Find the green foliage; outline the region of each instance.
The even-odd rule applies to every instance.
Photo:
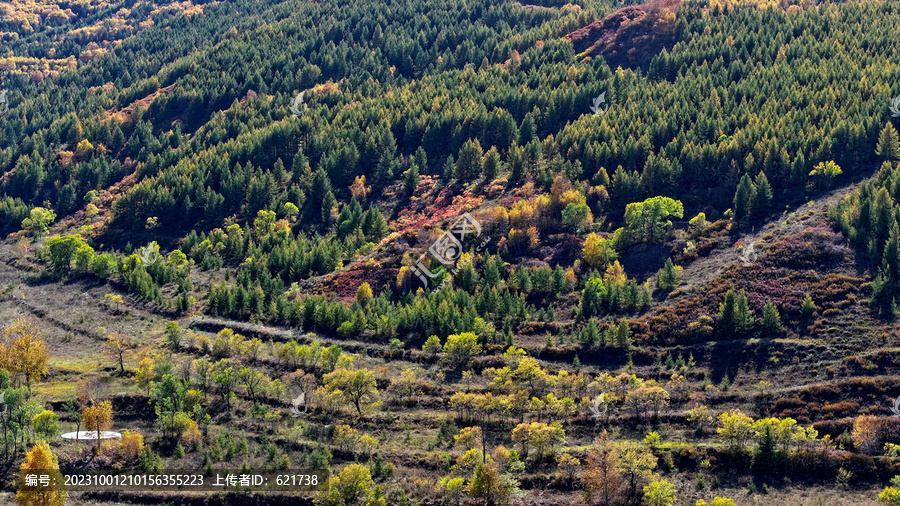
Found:
[[[746,220],[750,215],[754,201],[756,197],[757,190],[748,174],[744,174],[741,178],[736,190],[733,201],[733,209],[736,220]]]
[[[752,329],[754,322],[754,318],[752,312],[749,307],[747,296],[743,289],[740,293],[736,293],[732,287],[726,293],[724,301],[719,305],[718,326],[721,333],[726,336],[733,334],[736,335],[744,335]]]
[[[36,434],[43,438],[52,439],[56,437],[59,431],[58,417],[53,411],[45,410],[34,416],[32,420],[32,426]]]
[[[875,152],[881,158],[887,161],[891,161],[900,158],[900,138],[898,138],[898,132],[889,121],[880,132]]]
[[[56,218],[56,214],[54,211],[41,207],[35,207],[30,210],[29,217],[22,220],[21,224],[22,228],[29,231],[34,235],[39,237],[47,233],[48,227]]]
[[[650,198],[642,202],[627,204],[625,211],[625,232],[628,236],[637,235],[640,240],[655,241],[664,239],[667,232],[672,223],[668,217],[683,218],[684,211],[682,202],[671,198],[658,196]]]
[[[470,360],[475,356],[481,353],[482,347],[478,342],[478,336],[471,332],[449,335],[443,349],[445,356],[444,360],[452,368],[457,369],[467,365]]]
[[[681,275],[683,268],[674,264],[671,258],[668,258],[664,266],[657,274],[656,286],[660,289],[670,291],[681,285]]]
[[[83,240],[79,235],[70,235],[66,236],[58,236],[50,238],[45,241],[45,247],[49,256],[53,270],[60,272],[68,271],[75,254],[79,249],[86,245]]]
[[[762,319],[761,321],[763,328],[770,332],[777,332],[783,329],[780,315],[777,306],[769,300],[768,300],[763,308]]]
[[[816,307],[811,296],[807,294],[804,299],[801,305],[800,310],[801,317],[808,318],[814,314]]]

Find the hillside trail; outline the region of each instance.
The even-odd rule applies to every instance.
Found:
[[[781,240],[790,235],[798,233],[810,227],[827,223],[827,210],[860,187],[861,182],[854,183],[819,195],[819,198],[800,205],[789,211],[785,211],[776,219],[770,221],[761,227],[749,230],[744,233],[718,238],[719,246],[710,254],[685,265],[682,275],[683,284],[681,288],[682,296],[667,299],[662,305],[670,305],[686,296],[695,295],[700,291],[705,289],[720,275],[735,264],[745,262],[745,249],[752,245],[757,256],[764,255],[767,246]],[[744,248],[739,248],[734,245],[742,240]],[[771,233],[770,239],[763,238]]]

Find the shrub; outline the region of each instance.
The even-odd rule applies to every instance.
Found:
[[[128,462],[134,462],[141,456],[144,451],[145,446],[143,436],[139,433],[131,431],[124,431],[120,440],[119,451],[120,455]]]

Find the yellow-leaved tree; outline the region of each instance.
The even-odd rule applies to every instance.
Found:
[[[97,440],[97,448],[99,451],[100,432],[111,428],[112,424],[112,406],[110,401],[103,401],[96,405],[87,407],[84,411],[82,415],[83,424],[88,431],[96,432]]]
[[[11,372],[16,382],[20,383],[23,377],[30,390],[31,381],[39,381],[47,372],[49,355],[46,344],[43,340],[39,339],[39,331],[33,321],[23,319],[19,319],[5,328],[0,336],[0,368],[5,369]]]
[[[45,441],[41,440],[26,455],[25,459],[20,468],[21,478],[20,487],[16,494],[16,501],[23,506],[60,506],[65,504],[67,500],[67,493],[63,486],[63,480],[59,472],[58,458],[53,454],[49,446]],[[25,476],[31,473],[51,476],[51,482],[56,484],[49,487],[28,487]]]

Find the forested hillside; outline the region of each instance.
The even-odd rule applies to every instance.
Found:
[[[326,478],[317,490],[294,493],[300,504],[877,504],[900,504],[898,400],[900,272],[900,36],[900,4],[888,1],[549,1],[542,2],[400,1],[16,2],[0,5],[0,286],[0,352],[0,388],[4,394],[2,467],[10,471],[56,456],[60,469],[151,473],[166,469],[318,471]],[[178,492],[69,492],[68,499],[87,503],[176,501]],[[97,445],[59,439],[58,432],[113,427],[126,435]]]

